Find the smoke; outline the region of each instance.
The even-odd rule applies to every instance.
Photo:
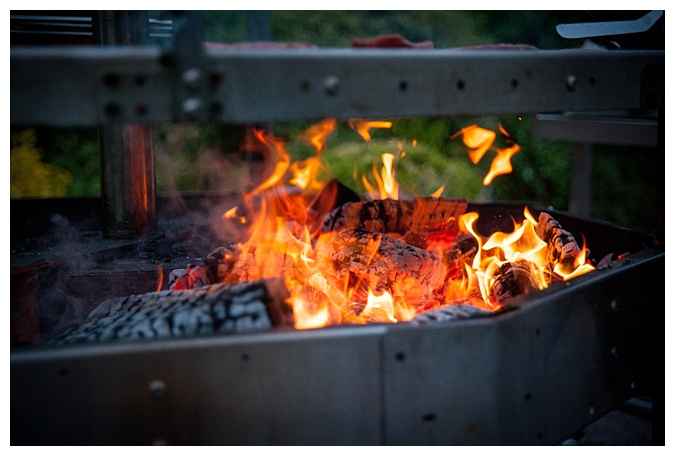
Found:
[[[73,275],[93,267],[94,263],[88,254],[83,254],[81,233],[70,222],[67,218],[59,214],[54,214],[50,219],[50,229],[34,243],[31,253],[32,265],[12,270],[12,281],[11,298],[12,310],[11,321],[12,343],[31,343],[35,345],[43,345],[55,335],[82,322],[91,308],[83,297],[73,293],[70,287]]]

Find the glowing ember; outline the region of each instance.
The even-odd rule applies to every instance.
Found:
[[[537,220],[525,207],[522,223],[515,223],[511,233],[495,232],[483,237],[474,227],[479,215],[475,212],[465,213],[466,200],[440,199],[444,186],[429,197],[399,201],[399,185],[396,179],[396,156],[392,153],[382,154],[382,170],[373,167],[374,186],[364,175],[362,179],[370,199],[334,206],[338,189],[335,184],[326,185],[331,173],[320,159],[326,147],[326,139],[335,127],[335,120],[329,120],[308,128],[301,137],[316,147],[316,156],[300,162],[291,163],[283,141],[256,130],[256,139],[271,150],[276,159],[268,179],[243,197],[243,207],[229,209],[223,216],[225,222],[238,222],[247,229],[247,240],[228,250],[217,272],[219,280],[230,283],[282,276],[290,293],[296,328],[305,329],[337,324],[390,323],[410,320],[418,314],[438,307],[456,304],[469,304],[493,311],[501,308],[512,296],[547,287],[554,281],[567,280],[595,269],[587,262],[585,245],[579,248],[573,238],[549,215],[542,212]],[[470,158],[476,164],[492,146],[496,133],[474,126],[461,130],[466,145],[472,148]],[[513,142],[505,149],[497,150],[497,157],[484,181],[485,186],[497,175],[511,172],[510,159],[520,148]],[[351,126],[367,141],[369,128],[389,128],[390,122],[351,122]],[[399,142],[398,157],[405,155]]]

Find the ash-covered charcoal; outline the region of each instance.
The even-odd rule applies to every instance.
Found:
[[[508,262],[503,264],[493,275],[490,285],[490,294],[491,300],[496,303],[502,304],[511,298],[538,289],[536,279],[532,272],[532,265],[527,260],[521,259],[514,262]]]
[[[449,305],[422,313],[415,316],[410,322],[413,325],[425,324],[440,321],[445,321],[460,320],[474,318],[487,317],[495,315],[495,313],[472,305],[462,304],[455,305]]]
[[[192,264],[188,265],[185,269],[176,269],[170,272],[169,277],[169,289],[174,291],[198,288],[204,286],[211,284],[220,283],[229,275],[239,255],[239,250],[236,244],[231,244],[227,246],[219,247],[212,252],[204,259],[203,264],[196,265]]]
[[[549,214],[545,212],[541,212],[538,219],[538,223],[535,229],[537,234],[548,246],[548,261],[550,265],[561,264],[570,271],[574,271],[574,261],[580,252],[579,247],[573,235],[568,231],[562,228],[559,222]]]
[[[204,261],[205,266],[208,268],[209,279],[214,283],[219,283],[224,281],[224,280],[230,273],[239,256],[240,252],[239,248],[237,244],[229,244],[226,246],[219,247],[209,254]]]
[[[183,269],[178,269],[172,270],[169,274],[169,289],[175,291],[192,289],[202,287],[215,282],[209,279],[209,268],[204,265],[196,265],[192,264]]]
[[[357,287],[358,292],[364,295],[356,297],[365,301],[368,290],[388,290],[394,297],[401,296],[411,305],[432,299],[432,292],[442,287],[445,275],[445,267],[439,256],[432,252],[412,246],[387,235],[360,229],[345,229],[324,240],[320,239],[317,248],[319,269],[325,272],[327,276],[333,278],[335,288],[342,289],[345,283]]]
[[[409,232],[426,232],[456,229],[456,219],[466,211],[467,203],[466,199],[450,199],[427,197],[411,200],[397,200],[389,199],[360,202],[346,203],[327,214],[324,218],[321,232],[334,231],[345,228],[359,228],[380,233],[396,233],[403,235]]]
[[[192,290],[173,291],[169,290],[106,300],[91,312],[85,322],[50,341],[49,345],[62,345],[88,342],[151,339],[205,335],[240,333],[266,330],[275,327],[295,325],[292,309],[285,301],[289,294],[282,279],[275,278],[236,284],[216,284]]]

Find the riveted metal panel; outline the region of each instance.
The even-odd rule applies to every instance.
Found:
[[[659,372],[661,360],[654,358],[659,338],[659,314],[663,311],[660,285],[664,264],[664,254],[609,273],[586,275],[572,284],[549,288],[534,299],[530,296],[519,310],[488,319],[438,324],[421,331],[416,327],[399,326],[391,328],[385,335],[383,356],[386,435],[386,444],[523,445],[557,444],[635,394],[638,387],[644,387]]]
[[[630,109],[645,108],[641,94],[646,88],[644,74],[664,74],[665,55],[662,51],[508,51],[365,49],[305,49],[238,51],[207,49],[197,68],[182,68],[156,48],[70,48],[12,48],[10,54],[11,124],[88,125],[110,122],[146,122],[215,121],[238,123],[327,118],[441,116]]]
[[[259,445],[276,444],[378,444],[382,442],[381,390],[379,354],[382,326],[312,331],[298,331],[229,337],[193,339],[128,344],[94,345],[51,350],[21,351],[11,354],[11,444],[87,444],[142,445],[158,443],[175,444]]]

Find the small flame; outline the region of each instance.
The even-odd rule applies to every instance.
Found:
[[[324,184],[318,180],[319,172],[325,169],[318,156],[314,156],[302,161],[297,161],[291,164],[290,169],[293,176],[289,182],[303,190],[310,192],[317,192],[321,190]]]
[[[157,292],[161,291],[162,289],[164,275],[163,271],[163,267],[160,265],[159,264],[157,269],[158,277],[158,281],[156,289]]]
[[[233,219],[238,218],[240,223],[245,225],[247,220],[245,216],[238,216],[237,212],[239,207],[235,206],[234,206],[223,214],[222,218],[225,219]]]
[[[445,189],[445,185],[442,185],[442,186],[430,195],[431,196],[436,198],[440,198],[442,194]]]
[[[327,137],[334,131],[336,124],[336,119],[327,119],[308,128],[301,136],[301,138],[313,145],[316,149],[317,152],[321,152],[325,150]]]
[[[466,146],[472,149],[468,151],[469,157],[473,164],[478,164],[488,150],[490,150],[496,138],[495,132],[479,127],[476,125],[472,125],[461,130],[457,133],[451,136],[451,140],[463,134],[463,141]],[[498,149],[491,149],[496,151],[497,155],[493,160],[490,169],[483,180],[483,185],[486,186],[490,185],[495,177],[512,172],[512,167],[510,160],[520,149],[519,145],[508,139],[509,147]],[[499,131],[508,138],[509,134],[500,123],[498,127]]]
[[[362,181],[366,190],[366,195],[371,199],[385,199],[389,198],[394,199],[399,199],[399,185],[395,175],[395,169],[394,165],[395,155],[390,153],[384,153],[381,157],[384,166],[379,173],[374,163],[372,173],[377,185],[377,189],[369,182],[366,176],[362,176]]]
[[[576,257],[573,264],[575,268],[573,271],[569,272],[564,269],[561,264],[556,265],[554,272],[563,278],[564,281],[567,281],[571,279],[582,275],[595,270],[595,267],[588,263],[586,258],[587,254],[586,242],[584,237],[579,253]]]
[[[368,294],[367,303],[362,313],[365,317],[369,317],[379,321],[395,323],[398,321],[394,316],[394,299],[390,293],[385,290],[380,295],[376,295],[369,289]]]
[[[371,136],[369,132],[371,128],[389,128],[392,126],[392,122],[386,121],[365,121],[349,120],[348,125],[358,133],[365,141],[371,141]]]
[[[474,150],[469,151],[469,157],[473,164],[477,164],[492,145],[497,135],[493,131],[481,128],[476,125],[471,125],[471,126],[464,128],[450,138],[453,139],[459,135],[463,135],[463,141],[466,146]]]
[[[517,153],[521,148],[516,144],[513,144],[513,146],[506,148],[497,150],[497,155],[494,159],[488,172],[483,181],[483,186],[488,186],[496,176],[511,173],[512,169],[512,166],[510,162],[511,157]]]

